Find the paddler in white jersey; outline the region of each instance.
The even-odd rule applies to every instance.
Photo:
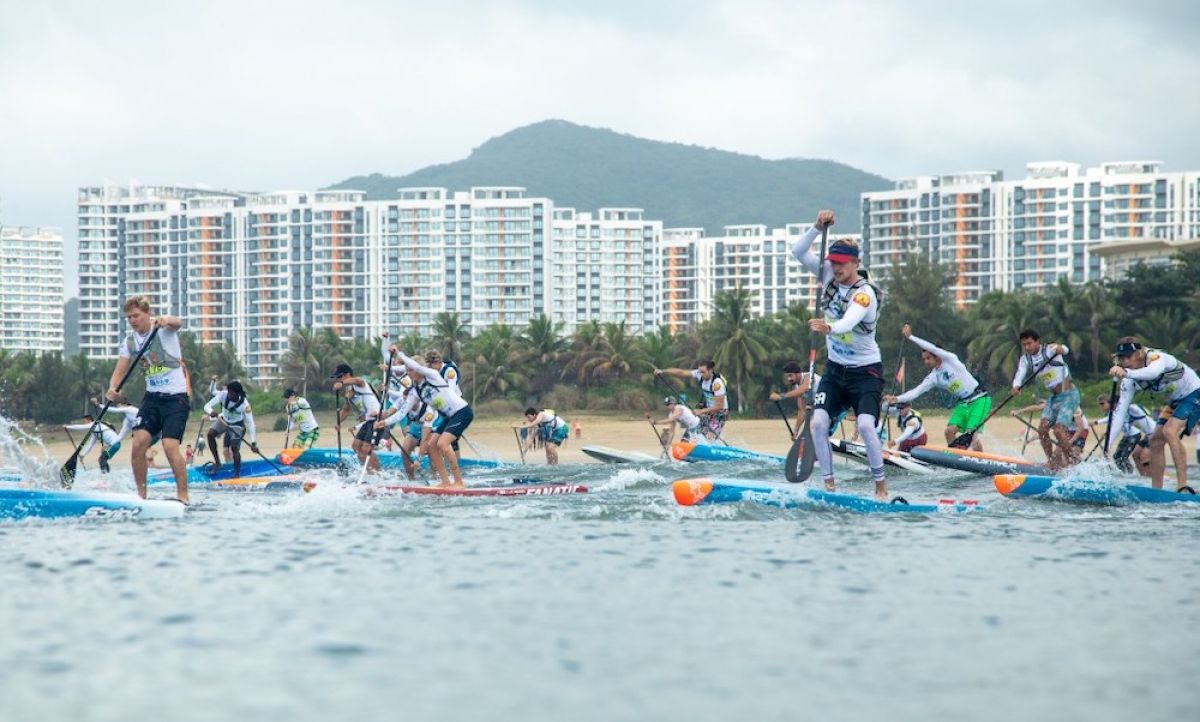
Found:
[[[407,478],[411,480],[415,479],[415,465],[411,456],[414,449],[420,449],[418,457],[422,454],[428,455],[432,436],[432,427],[437,415],[422,399],[417,389],[413,386],[409,377],[405,376],[398,390],[392,388],[388,390],[389,408],[384,409],[375,425],[376,430],[389,429],[401,423],[404,435],[400,448]]]
[[[1042,344],[1038,333],[1032,329],[1025,329],[1019,335],[1022,354],[1012,384],[1012,396],[1018,395],[1030,374],[1037,372],[1037,380],[1051,394],[1041,412],[1041,420],[1038,427],[1039,440],[1051,468],[1057,470],[1079,462],[1078,448],[1073,445],[1071,428],[1074,423],[1074,415],[1080,404],[1079,392],[1072,384],[1070,369],[1065,360],[1070,348],[1062,344]],[[1052,433],[1062,453],[1057,452],[1051,438]]]
[[[544,446],[548,465],[557,465],[559,461],[557,450],[569,435],[570,430],[569,423],[552,409],[538,409],[531,407],[525,410],[524,415],[527,423],[521,425],[516,425],[511,428],[522,430],[536,430],[525,436],[522,453],[529,450],[536,439],[542,441]]]
[[[333,387],[334,393],[344,394],[357,415],[357,423],[354,428],[354,438],[352,445],[360,464],[366,464],[367,471],[378,474],[380,467],[374,444],[375,430],[374,425],[380,413],[379,400],[365,379],[355,376],[352,368],[344,363],[337,366],[330,378],[335,380]],[[344,404],[337,412],[336,419],[338,428],[349,412]]]
[[[657,426],[662,425],[667,426],[662,444],[669,446],[674,438],[676,422],[683,431],[681,440],[685,442],[692,442],[707,443],[702,432],[700,418],[688,408],[686,404],[678,403],[674,396],[666,396],[663,401],[668,414],[664,419],[650,421],[652,425]],[[645,412],[648,419],[650,412]]]
[[[711,360],[703,360],[692,370],[678,368],[654,369],[653,373],[657,376],[667,375],[683,379],[691,378],[699,383],[701,392],[701,404],[694,412],[701,419],[701,426],[704,436],[711,441],[719,440],[727,419],[728,411],[727,385],[724,379],[715,369],[715,363]]]
[[[882,402],[883,372],[880,352],[875,335],[879,312],[879,300],[875,288],[860,275],[860,248],[852,240],[837,240],[832,243],[825,259],[819,259],[810,248],[822,230],[834,224],[833,211],[824,210],[819,213],[815,224],[793,244],[792,252],[805,268],[816,276],[822,288],[820,307],[824,318],[811,318],[809,325],[812,331],[825,335],[828,359],[819,390],[814,397],[814,409],[810,426],[816,455],[828,492],[836,489],[829,433],[832,419],[849,407],[856,413],[856,424],[866,450],[868,463],[878,499],[887,499],[882,442],[876,431]]]
[[[132,432],[131,464],[139,496],[146,498],[147,451],[154,436],[160,436],[164,452],[175,478],[178,500],[188,503],[186,462],[180,448],[190,409],[189,388],[178,335],[182,322],[180,318],[168,316],[151,317],[149,299],[143,295],[126,300],[123,310],[131,330],[118,349],[118,358],[106,395],[107,400],[114,401],[121,398],[117,387],[136,355],[144,348],[139,365],[145,375],[146,393],[139,407],[138,420]],[[149,337],[156,327],[158,331],[153,340]]]
[[[240,478],[241,459],[241,445],[243,440],[249,443],[252,451],[257,454],[259,450],[256,443],[257,435],[254,416],[243,386],[238,380],[230,380],[224,389],[206,403],[204,410],[212,421],[209,430],[206,435],[207,443],[214,460],[209,473],[214,474],[221,468],[222,463],[217,456],[217,437],[222,435],[234,469],[232,478]]]
[[[1120,380],[1118,401],[1113,416],[1113,428],[1122,428],[1134,395],[1143,390],[1167,396],[1167,404],[1149,441],[1150,463],[1149,472],[1154,488],[1162,488],[1166,462],[1165,449],[1170,449],[1177,476],[1176,490],[1190,489],[1187,478],[1187,456],[1182,439],[1200,423],[1200,378],[1196,371],[1172,355],[1159,350],[1145,348],[1133,337],[1124,337],[1118,342],[1114,356],[1117,363],[1110,370],[1110,376]]]
[[[421,364],[393,346],[396,356],[408,369],[424,402],[445,419],[439,431],[436,421],[434,427],[435,432],[429,453],[431,465],[438,474],[443,486],[464,487],[462,476],[453,444],[461,437],[474,418],[472,409],[459,392],[439,371]]]
[[[297,395],[294,389],[288,388],[283,393],[288,421],[288,431],[296,427],[299,431],[294,440],[294,447],[299,448],[312,448],[320,436],[320,429],[310,403],[303,397]]]
[[[1148,477],[1150,463],[1149,440],[1156,428],[1155,421],[1144,407],[1135,403],[1129,403],[1124,424],[1118,428],[1114,425],[1113,430],[1108,432],[1109,447],[1115,449],[1112,453],[1112,459],[1119,469],[1129,474],[1135,470],[1138,474]],[[1108,392],[1097,395],[1097,403],[1104,417],[1097,422],[1102,425],[1107,425],[1110,399]]]
[[[89,414],[83,416],[83,423],[77,424],[64,424],[62,428],[72,431],[84,431],[89,439],[79,455],[79,459],[83,459],[90,453],[96,442],[100,441],[101,449],[99,457],[99,467],[103,473],[109,473],[110,469],[108,462],[120,448],[120,440],[117,430],[105,421],[97,423],[93,415]]]
[[[982,431],[981,424],[991,410],[992,404],[991,396],[981,382],[970,373],[957,355],[914,335],[909,324],[903,324],[902,335],[921,349],[923,363],[931,371],[916,387],[899,395],[889,395],[884,397],[888,404],[910,403],[928,391],[937,388],[943,389],[955,399],[956,404],[944,430],[947,445],[965,431]],[[977,432],[972,438],[971,449],[978,451],[984,450]]]

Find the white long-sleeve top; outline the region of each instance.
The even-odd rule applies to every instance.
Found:
[[[799,238],[792,248],[792,253],[806,269],[817,277],[825,297],[832,286],[833,293],[823,309],[824,317],[831,328],[826,337],[828,359],[843,366],[858,367],[881,362],[881,354],[875,336],[874,324],[878,321],[879,303],[873,288],[864,280],[848,286],[834,282],[831,263],[818,258],[810,247],[821,232],[814,226]],[[869,331],[862,329],[862,323],[871,327]]]
[[[979,382],[967,369],[957,355],[913,335],[908,338],[924,351],[928,352],[941,360],[941,364],[933,370],[915,387],[897,397],[897,402],[911,402],[933,388],[943,388],[958,401],[964,401],[972,397],[979,387]]]
[[[1122,429],[1124,433],[1131,403],[1134,396],[1140,389],[1167,395],[1169,402],[1176,402],[1186,397],[1200,388],[1200,380],[1195,371],[1172,355],[1158,350],[1147,350],[1147,365],[1139,369],[1126,369],[1126,373],[1119,386],[1117,407],[1114,411],[1112,424],[1114,429]]]
[[[131,405],[117,405],[109,407],[108,411],[120,414],[122,417],[122,423],[118,433],[117,442],[119,442],[129,435],[136,424],[140,412],[139,408]]]
[[[923,421],[919,415],[912,411],[907,415],[897,414],[898,423],[904,432],[895,440],[897,444],[919,436],[924,433]]]
[[[425,403],[436,412],[448,418],[465,408],[469,405],[439,372],[422,365],[402,352],[398,352],[398,357],[404,364],[410,372],[424,380],[417,384],[417,389]]]
[[[64,428],[74,431],[83,431],[88,432],[88,440],[80,455],[86,456],[92,449],[98,439],[105,448],[111,447],[120,441],[118,433],[106,423],[88,423],[64,425]]]
[[[307,433],[319,428],[310,404],[305,398],[296,396],[293,402],[286,404],[286,411],[291,425],[299,428],[301,432]]]
[[[220,407],[219,418],[227,425],[234,425],[243,424],[245,428],[245,441],[256,444],[256,427],[251,407],[247,398],[242,398],[238,404],[229,404],[227,390],[222,390],[204,406],[204,411],[211,415],[218,406]]]
[[[1020,388],[1024,383],[1029,373],[1040,368],[1037,379],[1048,390],[1052,391],[1066,380],[1070,378],[1071,374],[1064,357],[1070,351],[1066,345],[1058,344],[1062,352],[1053,355],[1049,353],[1047,344],[1040,344],[1038,351],[1031,355],[1022,353],[1012,384],[1012,388]]]
[[[1144,407],[1135,403],[1128,403],[1122,424],[1117,422],[1122,418],[1117,415],[1118,410],[1114,409],[1113,418],[1113,427],[1121,431],[1109,433],[1119,433],[1127,437],[1139,434],[1148,437],[1155,429],[1154,421]],[[1099,419],[1098,424],[1108,425],[1107,417]],[[1110,441],[1118,437],[1111,436]]]

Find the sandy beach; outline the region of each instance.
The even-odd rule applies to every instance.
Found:
[[[660,448],[645,418],[639,415],[610,415],[566,416],[573,423],[579,421],[582,433],[578,440],[573,433],[560,450],[560,462],[565,463],[581,463],[595,461],[581,450],[584,445],[596,445],[657,455]],[[781,419],[735,419],[728,422],[723,437],[731,445],[767,453],[786,454],[791,443]],[[463,446],[463,455],[493,457],[512,462],[520,462],[520,456],[511,426],[522,418],[477,418],[468,431],[467,437],[481,453],[477,454],[467,445]],[[984,449],[1024,456],[1033,461],[1042,461],[1044,456],[1032,432],[1022,455],[1024,426],[1016,419],[1003,415],[990,421],[983,437]],[[41,438],[52,458],[65,460],[74,449],[61,429],[42,428],[28,429]],[[272,455],[284,447],[284,432],[264,431],[260,427],[271,427],[276,416],[268,413],[260,423],[259,446],[265,454]],[[947,415],[924,414],[930,445],[944,445],[943,432]],[[337,444],[332,413],[317,414],[322,431],[318,446],[333,447]],[[129,467],[128,445],[128,441],[112,462],[113,468]],[[527,462],[544,464],[545,454],[540,448],[527,452]],[[194,440],[200,417],[193,417],[188,424],[188,443]],[[1195,462],[1194,436],[1185,440],[1190,464]],[[349,447],[350,435],[348,427],[343,430],[343,444]],[[95,448],[86,460],[89,465],[94,464],[97,452]],[[852,431],[849,424],[843,424],[847,438]],[[242,458],[255,458],[247,448]],[[6,460],[0,451],[0,466],[6,465]],[[1095,442],[1093,437],[1088,439],[1089,452]]]

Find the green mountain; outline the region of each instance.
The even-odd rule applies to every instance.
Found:
[[[648,140],[605,129],[586,127],[560,120],[548,120],[510,131],[484,143],[463,160],[427,167],[404,176],[369,175],[352,177],[330,187],[366,190],[370,199],[395,198],[397,188],[408,186],[442,187],[463,191],[472,186],[524,186],[532,196],[550,197],[557,206],[569,206],[585,212],[603,207],[635,207],[645,209],[648,218],[662,220],[665,227],[704,227],[713,235],[724,225],[759,223],[778,228],[789,222],[809,222],[820,208],[833,208],[838,214],[838,231],[857,232],[861,224],[860,192],[890,188],[889,180],[833,161],[809,159],[768,160],[759,157],[697,146]]]

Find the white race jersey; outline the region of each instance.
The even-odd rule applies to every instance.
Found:
[[[842,285],[834,281],[831,262],[820,260],[811,249],[812,243],[821,232],[813,225],[793,246],[792,253],[808,271],[816,275],[823,290],[821,306],[826,321],[832,327],[826,338],[828,360],[843,366],[859,367],[881,362],[881,355],[875,336],[875,328],[878,321],[879,302],[874,287],[861,278],[852,285]]]
[[[422,380],[417,387],[422,399],[432,409],[443,416],[449,418],[469,405],[462,397],[439,372],[420,364],[402,352],[397,355],[411,373]]]
[[[698,428],[700,424],[699,417],[694,413],[684,404],[680,403],[676,403],[671,415],[685,431],[692,431]]]
[[[168,328],[159,328],[156,336],[146,349],[139,362],[139,366],[144,371],[147,392],[159,394],[188,394],[188,384],[182,360],[182,355],[178,333]],[[153,330],[144,335],[131,330],[119,347],[119,358],[134,358],[146,344]]]
[[[120,442],[118,434],[112,427],[103,422],[95,424],[88,423],[65,425],[64,428],[74,431],[81,431],[88,432],[88,441],[81,453],[84,457],[90,452],[97,440],[101,441],[102,447],[107,449]]]
[[[227,390],[222,390],[204,406],[204,411],[210,415],[219,406],[219,419],[227,425],[244,425],[245,431],[245,440],[249,442],[256,442],[256,428],[254,418],[248,398],[243,398],[236,404],[230,403]]]
[[[294,401],[286,404],[286,411],[293,427],[299,428],[301,432],[308,433],[318,428],[318,424],[315,419],[315,416],[309,403],[304,397],[295,397]]]
[[[1124,430],[1133,396],[1140,390],[1145,390],[1166,395],[1171,403],[1176,402],[1188,396],[1200,387],[1200,380],[1195,371],[1170,354],[1156,350],[1147,350],[1147,365],[1139,369],[1126,369],[1126,376],[1120,381],[1117,405],[1113,415],[1113,428],[1119,428]]]
[[[913,335],[908,339],[918,346],[941,360],[940,366],[933,369],[916,387],[896,397],[898,402],[912,402],[926,392],[934,388],[943,388],[959,402],[965,401],[973,397],[980,385],[978,381],[967,369],[957,355]]]
[[[1017,370],[1012,383],[1013,388],[1023,387],[1028,374],[1038,370],[1037,380],[1046,388],[1052,392],[1066,380],[1072,377],[1064,357],[1070,351],[1067,346],[1059,344],[1062,353],[1051,355],[1046,344],[1041,344],[1037,352],[1031,355],[1022,353]]]

